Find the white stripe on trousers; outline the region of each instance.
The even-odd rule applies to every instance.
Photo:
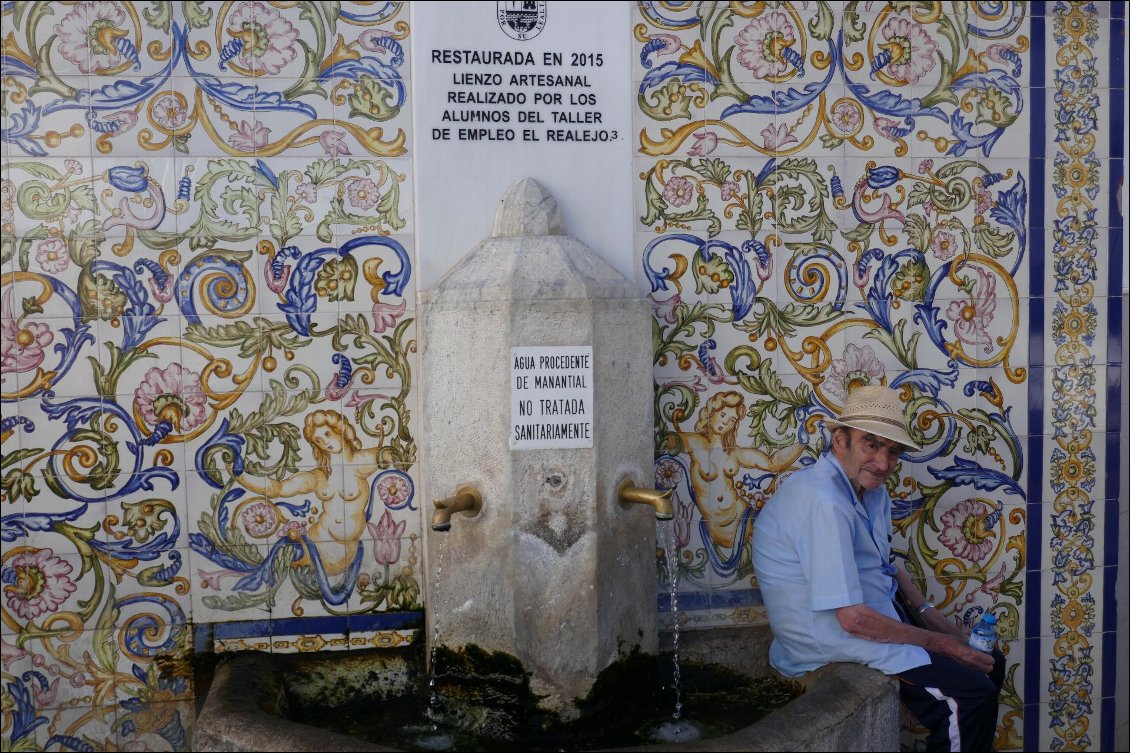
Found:
[[[963,750],[961,743],[961,737],[958,716],[958,708],[955,699],[942,693],[939,689],[931,687],[923,688],[939,701],[945,701],[950,710],[949,731],[950,751],[954,753]]]

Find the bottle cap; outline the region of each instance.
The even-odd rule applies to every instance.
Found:
[[[990,613],[986,613],[982,618],[982,622],[995,625],[997,620],[994,614]]]

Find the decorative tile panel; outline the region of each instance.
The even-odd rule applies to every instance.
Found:
[[[306,650],[393,645],[418,631],[422,606],[413,382],[416,360],[414,257],[406,80],[407,12],[401,3],[296,4],[246,0],[226,3],[3,3],[2,299],[3,495],[3,731],[6,747],[189,749],[194,712],[191,664],[194,626],[264,620],[264,630],[196,639],[195,650],[227,649],[233,640],[267,639],[268,650]]]

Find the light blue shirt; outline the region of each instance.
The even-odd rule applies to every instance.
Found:
[[[838,461],[828,452],[813,465],[788,477],[758,515],[753,540],[753,563],[774,636],[769,655],[771,665],[786,676],[796,676],[833,662],[859,662],[890,675],[930,663],[927,651],[914,645],[879,643],[852,636],[839,625],[835,609],[862,603],[891,619],[900,620],[891,601],[898,587],[890,571],[890,499],[885,487],[865,491],[862,501],[856,494]]]

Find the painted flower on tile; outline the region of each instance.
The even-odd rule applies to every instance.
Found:
[[[167,130],[175,130],[181,127],[187,122],[188,112],[185,101],[178,95],[174,93],[165,93],[155,99],[152,108],[153,117],[156,123]]]
[[[301,521],[291,520],[286,523],[278,532],[278,537],[288,539],[293,542],[299,542],[306,535],[307,527]]]
[[[655,483],[657,488],[665,490],[675,488],[679,484],[683,477],[683,469],[679,462],[672,458],[664,458],[656,464],[655,473]]]
[[[953,257],[958,247],[958,242],[953,233],[946,230],[938,229],[933,232],[930,243],[930,249],[934,256],[942,261],[947,261]]]
[[[200,375],[178,364],[174,363],[164,369],[151,367],[135,391],[134,409],[150,427],[155,427],[162,421],[169,422],[178,433],[188,432],[203,423],[207,415],[207,398],[200,389]]]
[[[885,373],[883,366],[870,345],[859,346],[850,342],[845,349],[843,358],[833,360],[825,384],[827,391],[843,401],[851,391],[857,387],[881,383]]]
[[[673,177],[666,185],[662,194],[664,199],[672,206],[683,206],[688,204],[694,195],[695,190],[693,185],[686,177]]]
[[[295,59],[298,51],[296,41],[299,35],[298,30],[275,9],[256,0],[239,4],[228,19],[227,30],[229,36],[240,40],[242,45],[237,56],[240,64],[254,73],[277,74],[287,64]]]
[[[408,480],[396,474],[388,474],[377,483],[377,493],[382,502],[389,507],[396,508],[402,505],[408,498],[411,493],[411,488]]]
[[[67,159],[63,162],[68,175],[80,175],[84,173],[82,163],[74,159]]]
[[[956,556],[974,562],[980,562],[991,552],[996,534],[988,524],[993,510],[981,500],[967,499],[959,502],[951,509],[941,515],[942,530],[939,535],[939,541]]]
[[[782,54],[785,49],[793,45],[796,41],[795,31],[787,15],[779,11],[770,11],[756,18],[737,35],[736,42],[739,49],[738,62],[759,78],[779,77],[789,70],[790,65]]]
[[[661,301],[656,301],[652,294],[652,304],[655,315],[670,324],[675,324],[677,320],[676,311],[681,299],[680,295],[677,293],[666,299]]]
[[[993,201],[991,192],[986,189],[978,187],[975,191],[974,195],[975,211],[978,215],[982,215],[988,212],[993,207]]]
[[[361,178],[351,181],[347,189],[347,193],[350,204],[359,209],[366,210],[371,209],[377,205],[380,198],[380,194],[378,186],[371,180],[367,178]]]
[[[229,136],[228,140],[231,145],[246,152],[252,152],[266,145],[269,140],[270,129],[258,122],[241,121],[236,132]]]
[[[891,16],[883,26],[880,35],[884,41],[878,46],[890,54],[890,63],[885,67],[891,77],[905,84],[915,84],[935,67],[935,55],[938,45],[920,24],[913,19],[909,13],[903,12]]]
[[[258,501],[242,509],[240,517],[247,532],[253,537],[260,538],[270,535],[277,527],[279,522],[276,510],[272,505],[264,501]]]
[[[688,150],[688,155],[692,156],[705,157],[714,151],[718,145],[718,136],[712,131],[695,132],[693,135],[695,142],[692,147]]]
[[[390,512],[386,509],[377,525],[371,522],[367,523],[367,527],[374,540],[374,559],[378,565],[390,565],[396,563],[400,558],[401,543],[400,538],[406,528],[406,521],[395,522]]]
[[[59,238],[49,238],[40,242],[36,248],[36,262],[46,274],[56,274],[62,272],[69,266],[70,260],[63,240]]]
[[[793,143],[797,143],[797,140],[787,125],[782,123],[775,127],[771,125],[767,127],[760,132],[762,139],[764,148],[768,150],[776,150]]]
[[[328,156],[333,157],[352,154],[345,142],[345,132],[339,129],[331,129],[322,132],[319,137],[319,141]]]
[[[32,620],[57,610],[70,594],[74,593],[77,587],[70,575],[73,570],[72,565],[57,556],[48,548],[40,549],[28,548],[9,559],[0,572],[0,579],[4,584],[3,588],[9,609],[25,620]]]
[[[118,2],[99,1],[78,3],[53,27],[58,39],[58,49],[61,55],[84,73],[112,68],[122,63],[123,57],[116,46],[116,39],[128,36],[128,32],[122,28],[128,18]]]
[[[308,203],[312,203],[317,200],[318,192],[318,184],[311,182],[300,182],[295,189],[295,194]]]
[[[54,334],[46,323],[16,317],[13,306],[13,288],[9,287],[3,294],[3,308],[4,316],[0,324],[0,373],[17,373],[34,369],[44,360],[46,347],[54,340]]]
[[[841,100],[834,105],[831,112],[831,118],[833,127],[839,132],[845,134],[854,133],[862,121],[862,112],[857,104],[846,100]]]
[[[724,181],[720,188],[721,198],[723,201],[727,201],[737,197],[740,195],[741,189],[738,183],[734,181]]]
[[[400,317],[404,314],[406,307],[406,301],[402,300],[395,304],[387,304],[379,302],[375,303],[372,308],[373,328],[374,333],[379,334],[394,326]]]
[[[979,267],[971,267],[977,279],[970,282],[972,291],[967,301],[955,300],[949,303],[946,310],[946,315],[954,324],[954,332],[960,341],[969,345],[983,345],[986,353],[992,352],[992,339],[988,332],[988,327],[994,319],[996,306],[995,294],[996,284],[995,278]]]

